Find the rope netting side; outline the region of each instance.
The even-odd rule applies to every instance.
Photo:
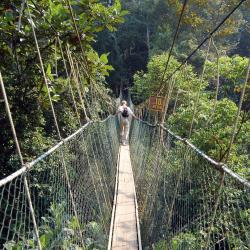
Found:
[[[248,249],[250,245],[250,223],[249,219],[250,213],[250,185],[235,174],[229,172],[226,166],[222,166],[205,156],[186,141],[176,136],[166,129],[163,130],[163,141],[161,126],[152,126],[140,121],[133,121],[131,136],[131,158],[134,169],[140,220],[141,224],[142,240],[143,247],[159,249]]]
[[[37,223],[41,245],[43,249],[83,249],[82,236],[85,248],[92,247],[100,249],[106,249],[108,242],[108,236],[112,210],[113,195],[115,184],[116,168],[119,144],[116,120],[115,116],[111,116],[101,122],[93,122],[83,127],[71,136],[65,139],[49,151],[14,174],[0,181],[0,249],[37,249],[37,242],[34,233],[34,229],[28,205],[27,196],[24,186],[24,177],[27,177],[30,188],[31,198]],[[70,184],[70,191],[65,173],[63,164],[67,167]],[[62,164],[61,153],[63,150],[64,162]],[[75,208],[79,218],[75,217]],[[72,204],[72,199],[71,195],[73,196],[74,204]]]

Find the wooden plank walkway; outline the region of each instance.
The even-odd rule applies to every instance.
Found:
[[[134,181],[131,163],[130,157],[129,146],[121,146],[120,153],[118,169],[118,184],[116,202],[115,206],[114,221],[112,240],[112,244],[111,249],[116,250],[136,250],[141,249],[140,244],[140,234],[138,228],[138,219],[136,197],[135,190]]]

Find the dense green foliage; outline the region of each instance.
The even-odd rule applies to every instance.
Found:
[[[78,226],[76,217],[71,217],[64,212],[66,204],[52,204],[48,211],[48,215],[42,217],[43,223],[39,228],[39,232],[41,245],[43,249],[49,249],[51,248],[68,250],[66,249],[75,249],[79,250],[84,248],[78,247],[77,242],[79,237]],[[88,223],[87,225],[82,225],[81,230],[84,230],[87,236],[84,243],[86,247],[85,248],[86,250],[95,249],[104,249],[107,240],[102,228],[100,225],[93,221]],[[34,238],[29,240],[24,238],[24,240],[21,240],[16,243],[14,240],[8,242],[4,244],[5,250],[20,250],[26,248],[33,250],[37,249],[36,244],[36,239]],[[67,223],[64,222],[67,221]]]
[[[101,1],[95,0],[70,1],[76,26],[73,25],[69,7],[66,1],[27,1],[29,6],[21,4],[26,1],[15,0],[0,2],[0,69],[6,89],[18,138],[25,163],[35,158],[48,149],[59,140],[49,100],[50,93],[55,110],[61,136],[64,138],[76,130],[82,124],[86,123],[87,116],[94,120],[106,117],[109,113],[114,111],[113,102],[105,78],[113,68],[108,62],[108,53],[99,54],[92,48],[97,33],[107,29],[113,32],[122,21],[126,12],[122,11],[118,0],[111,7]],[[61,156],[43,162],[42,167],[36,165],[29,181],[34,209],[39,226],[38,231],[43,249],[79,249],[79,229],[76,233],[76,219],[69,210],[70,202],[67,193],[61,161]],[[2,187],[0,207],[1,227],[0,248],[11,249],[37,249],[37,241],[29,212],[26,208],[23,178],[20,177]],[[78,152],[65,153],[64,158],[69,169],[70,180],[72,189],[80,190],[84,196],[79,204],[85,208],[81,210],[81,230],[86,233],[84,245],[89,249],[103,249],[107,242],[106,231],[100,221],[106,219],[105,225],[109,225],[111,210],[105,209],[106,218],[102,218],[97,199],[105,205],[101,198],[101,194],[97,197],[89,197],[93,192],[93,181],[87,173],[87,164],[84,160],[84,168],[79,166],[78,158],[75,154],[79,152],[83,158],[83,148],[78,145]],[[0,92],[0,179],[21,168],[20,160],[17,153],[3,99]],[[32,24],[35,30],[49,88],[46,87],[32,30]],[[80,176],[87,179],[76,188],[77,182],[76,176],[80,170],[84,170]],[[110,176],[115,177],[115,174],[108,174],[111,195],[114,185]],[[105,159],[88,155],[100,164]],[[107,164],[109,170],[112,165],[108,158],[103,164]],[[76,27],[80,35],[81,43],[76,34]],[[100,148],[94,147],[101,158]],[[89,143],[90,149],[93,155],[93,145]],[[63,57],[66,61],[67,71],[64,66]],[[9,196],[10,187],[14,194]],[[80,117],[76,114],[75,103]],[[63,55],[60,48],[62,44]],[[89,212],[89,216],[83,217]],[[111,203],[112,195],[109,198]],[[57,199],[61,195],[61,200]]]
[[[32,17],[30,21],[26,4],[22,7],[20,0],[14,1],[3,1],[0,5],[0,50],[1,60],[0,67],[10,104],[18,136],[25,161],[29,160],[33,157],[38,155],[46,149],[58,138],[55,132],[55,127],[49,103],[48,95],[42,74],[31,28],[31,24],[34,25],[49,85],[49,89],[55,109],[62,136],[68,135],[78,127],[78,123],[69,89],[69,80],[71,83],[82,121],[85,120],[77,90],[77,85],[74,78],[67,78],[62,59],[56,35],[59,35],[64,51],[67,44],[68,44],[74,60],[79,68],[79,79],[86,97],[85,104],[89,116],[94,119],[103,114],[106,107],[112,105],[105,86],[105,78],[113,68],[108,63],[107,54],[98,55],[92,46],[97,33],[105,29],[114,31],[117,25],[123,21],[123,17],[126,13],[121,10],[121,6],[118,0],[111,8],[99,1],[93,0],[71,1],[74,13],[77,17],[77,25],[81,40],[81,45],[75,32],[67,4],[60,1],[29,1],[29,7]],[[1,128],[0,133],[0,156],[1,176],[5,176],[19,167],[19,162],[15,155],[15,149],[3,101],[0,105]],[[68,71],[71,72],[70,67],[67,62]],[[63,55],[67,60],[67,53]],[[82,54],[81,47],[83,48],[84,54]],[[101,98],[103,102],[99,103]]]
[[[174,79],[175,83],[172,91],[172,95],[170,99],[167,120],[168,127],[182,137],[188,137],[191,122],[194,110],[194,105],[197,106],[191,139],[196,145],[218,161],[224,161],[227,154],[228,146],[230,141],[237,112],[237,105],[239,101],[242,86],[245,80],[246,71],[248,63],[248,59],[239,56],[229,57],[225,56],[220,58],[219,62],[220,74],[220,82],[219,91],[215,102],[216,76],[217,63],[211,60],[208,60],[206,69],[203,80],[195,73],[193,68],[190,64],[177,74]],[[237,134],[229,159],[230,163],[235,170],[249,178],[249,148],[248,142],[250,138],[250,129],[249,102],[245,97],[243,104],[243,108],[240,117],[240,123],[238,127]],[[137,73],[134,78],[135,80],[134,92],[137,99],[146,100],[150,94],[155,93],[159,88],[159,86],[166,62],[167,58],[166,54],[152,57],[148,65],[148,69],[147,73],[141,72]],[[179,64],[177,60],[173,58],[170,62],[169,69],[171,73]],[[166,95],[170,91],[170,82],[164,86],[161,94]],[[199,91],[201,92],[197,104],[197,96]],[[178,100],[176,98],[178,93]]]
[[[75,32],[67,5],[56,1],[34,1],[30,3],[30,9],[37,32],[38,41],[50,86],[50,92],[57,112],[62,135],[66,136],[77,127],[77,121],[68,87],[68,83],[56,37],[57,32],[62,40],[63,47],[69,44],[74,60],[82,58],[79,64],[81,74],[80,78],[84,87],[87,106],[91,107],[88,112],[94,112],[93,117],[99,116],[110,103],[107,90],[103,86],[110,70],[114,69],[108,80],[109,84],[117,94],[121,84],[133,86],[134,78],[136,83],[134,101],[138,103],[144,100],[157,89],[160,83],[160,78],[167,56],[165,52],[170,46],[177,21],[175,17],[179,14],[181,6],[180,0],[158,1],[120,1],[115,1],[111,7],[104,1],[88,1],[72,2],[73,12],[77,17],[76,21],[81,39],[81,46],[79,42]],[[10,101],[19,139],[26,160],[38,154],[54,142],[46,139],[48,135],[56,139],[55,129],[49,105],[47,91],[42,76],[31,28],[26,6],[22,12],[21,2],[17,0],[10,3],[8,1],[1,3],[0,39],[2,60],[0,66]],[[246,8],[239,9],[226,23],[219,31],[214,38],[219,54],[225,56],[221,58],[221,83],[219,99],[228,98],[237,104],[239,97],[240,85],[244,76],[246,62],[241,63],[241,57],[230,58],[226,56],[238,52],[242,55],[249,55],[249,49],[246,43],[248,19],[247,11],[249,3],[245,3]],[[180,62],[201,40],[208,31],[235,5],[237,1],[233,1],[228,4],[224,1],[206,1],[192,0],[187,7],[174,51],[175,60],[169,66],[167,74],[171,72]],[[15,151],[9,126],[2,102],[1,107],[1,164],[4,175],[10,173],[16,164],[16,157],[13,157]],[[212,97],[216,79],[216,49],[211,49],[210,56],[204,84],[202,84],[202,90],[209,90],[201,96],[206,110],[195,123],[204,123],[213,105],[207,103]],[[196,74],[200,71],[205,52],[203,48],[191,60],[192,66],[187,66],[186,73],[191,79],[177,80],[174,95],[179,89],[188,90],[193,90],[191,95],[195,98],[196,87],[200,82]],[[187,132],[188,120],[191,114],[185,111],[182,121],[178,120],[179,113],[169,120],[181,127],[179,131],[183,136]],[[104,97],[108,100],[101,104],[97,100]],[[243,109],[248,110],[249,104],[245,101]],[[225,142],[218,146],[225,151]],[[74,92],[77,93],[75,84],[72,78]],[[244,116],[244,121],[248,119],[247,112]],[[220,158],[218,151],[213,156]],[[85,119],[81,110],[81,120]],[[125,10],[129,11],[121,11],[121,4]],[[125,22],[118,26],[123,20],[125,15]],[[249,97],[249,88],[245,98]],[[182,101],[184,94],[179,94]],[[81,47],[86,53],[82,55]],[[179,73],[181,79],[185,76]],[[147,67],[148,58],[151,58]],[[79,97],[75,98],[80,103]],[[93,48],[97,49],[98,53]]]
[[[247,85],[236,133],[231,148],[230,143],[238,109],[239,102],[246,76],[248,66],[249,46],[245,39],[249,34],[243,27],[247,26],[249,22],[247,12],[250,7],[246,5],[235,13],[215,35],[208,51],[208,43],[197,52],[185,66],[170,79],[172,72],[180,65],[183,60],[199,43],[207,32],[209,32],[238,1],[231,1],[229,5],[227,1],[190,1],[173,53],[164,78],[162,77],[168,58],[167,50],[170,46],[175,27],[171,21],[177,19],[168,17],[170,12],[180,13],[181,1],[164,1],[161,10],[168,2],[172,7],[164,16],[168,22],[161,23],[154,31],[151,38],[150,55],[146,70],[144,66],[134,74],[133,99],[134,103],[139,103],[138,114],[143,111],[144,117],[153,123],[157,120],[161,122],[162,115],[145,110],[148,98],[152,95],[160,95],[169,98],[168,111],[164,121],[165,125],[177,134],[185,138],[189,138],[194,144],[217,161],[226,162],[233,171],[250,180],[249,166],[250,162],[250,153],[249,142],[250,136],[249,81]],[[178,152],[179,144],[171,143],[171,136],[165,138],[168,150],[165,157],[161,152],[161,157],[157,158],[157,143],[148,148],[147,137],[150,127],[145,133],[141,127],[142,136],[132,142],[138,144],[136,151],[131,154],[135,165],[144,168],[135,173],[138,196],[139,210],[144,247],[159,249],[204,249],[210,229],[213,237],[211,241],[211,248],[220,249],[249,249],[249,229],[242,227],[243,221],[249,220],[249,195],[243,191],[238,190],[239,186],[230,186],[228,180],[224,182],[223,191],[220,195],[218,210],[213,221],[211,213],[201,222],[196,221],[192,226],[187,223],[193,219],[203,215],[202,207],[206,207],[204,211],[209,211],[209,206],[214,207],[215,195],[208,202],[202,203],[207,199],[203,195],[215,194],[215,186],[220,184],[214,172],[209,176],[210,167],[204,167],[206,163],[197,161],[195,157],[189,157],[189,151]],[[208,54],[203,77],[201,75],[207,50]],[[239,205],[233,209],[237,203],[241,204],[240,197],[241,194],[246,205]],[[168,231],[166,218],[172,218],[170,227]],[[180,159],[187,153],[187,159],[182,163]],[[168,210],[170,203],[174,204],[173,211]],[[163,18],[159,13],[153,19]],[[193,119],[192,129],[189,128]],[[235,222],[230,222],[233,216]],[[210,222],[213,226],[209,229]],[[223,226],[228,234],[224,232]],[[174,190],[177,192],[175,197]],[[153,1],[157,3],[162,1]]]
[[[118,93],[120,84],[129,85],[133,85],[133,76],[136,71],[146,70],[147,60],[153,55],[162,53],[168,50],[172,42],[178,20],[177,18],[180,13],[182,1],[176,0],[160,0],[126,1],[122,1],[123,7],[130,12],[125,18],[125,22],[119,27],[117,32],[111,33],[106,31],[99,34],[97,42],[95,46],[99,52],[110,52],[109,60],[116,70],[111,73],[108,81]],[[224,0],[220,1],[198,0],[191,0],[188,4],[173,53],[178,59],[182,60],[201,42],[205,35],[215,27],[238,2],[237,0],[231,1]],[[216,43],[222,55],[239,53],[242,57],[250,55],[249,38],[249,30],[248,26],[249,20],[249,2],[246,2],[223,26],[218,32],[215,37]],[[191,61],[198,71],[202,70],[200,67],[204,54],[203,48],[191,58]]]
[[[237,0],[190,0],[186,9],[176,43],[164,79],[163,74],[169,56],[168,51],[171,45],[183,1],[177,0],[117,0],[113,1],[95,0],[70,0],[72,14],[66,1],[50,0],[28,0],[29,10],[22,0],[5,0],[0,2],[0,67],[10,104],[18,137],[25,162],[30,161],[54,144],[58,139],[48,97],[50,93],[57,117],[61,135],[65,137],[77,129],[80,123],[84,124],[89,116],[93,120],[105,117],[109,113],[114,111],[111,95],[118,95],[121,86],[130,86],[134,103],[143,106],[148,97],[157,94],[169,97],[168,110],[164,123],[175,133],[183,137],[187,137],[203,151],[218,161],[227,162],[230,168],[242,176],[250,180],[250,145],[250,87],[248,83],[236,133],[232,146],[229,150],[230,142],[243,84],[244,84],[250,51],[249,18],[249,1],[236,11],[214,36],[208,56],[203,77],[201,74],[208,45],[202,47],[172,79],[167,79],[184,59],[238,2]],[[71,217],[66,224],[62,226],[61,213],[64,203],[45,204],[47,210],[39,231],[44,249],[54,241],[62,249],[75,248],[74,243],[64,238],[57,241],[57,234],[65,229],[69,234],[75,231],[75,218]],[[18,158],[4,104],[0,92],[0,177],[4,177],[21,167]],[[195,249],[204,243],[197,226],[195,230],[174,235],[170,243],[173,249]],[[102,248],[106,239],[103,235],[103,228],[93,221],[81,226],[85,228],[89,235],[85,243],[89,249]],[[152,197],[156,197],[157,216],[161,217],[165,210],[163,188],[159,185]],[[161,177],[177,178],[181,165],[179,159],[173,159],[171,169],[163,169]],[[35,29],[49,87],[45,85],[32,31],[32,24]],[[192,199],[199,209],[202,203],[198,201],[200,189],[196,187],[185,195],[184,200]],[[166,248],[166,241],[161,239],[161,231],[155,231],[155,239],[149,239],[150,243],[154,242],[156,250]],[[218,223],[213,229],[215,235],[223,236],[219,227],[227,217],[232,216],[222,208]],[[18,243],[9,241],[5,249],[20,249],[24,245],[34,246],[35,242],[26,242],[22,239]],[[225,190],[225,196],[232,195],[231,205],[237,201],[237,188]],[[145,174],[149,183],[156,183],[154,174],[150,168]],[[155,154],[147,154],[147,165],[152,166]],[[161,115],[150,112],[151,121],[160,120]],[[244,243],[234,237],[236,249],[241,249]],[[249,212],[242,211],[241,218],[249,220]],[[196,179],[192,181],[199,186],[204,180]],[[77,176],[75,171],[70,172],[72,180]],[[64,67],[63,58],[66,58],[67,72]],[[80,117],[75,113],[74,100],[78,111]],[[192,164],[196,167],[200,165],[194,160]],[[72,99],[71,86],[76,100]],[[170,190],[175,187],[170,181]],[[64,51],[61,55],[60,43]],[[191,211],[191,216],[195,217],[195,212]],[[192,118],[194,124],[190,130]],[[160,179],[160,185],[166,180]],[[181,210],[175,213],[183,215]],[[209,192],[215,192],[212,187]],[[239,232],[243,229],[237,226]],[[230,224],[227,228],[235,227]],[[45,188],[39,185],[38,189]],[[211,217],[206,218],[211,222]]]
[[[194,0],[189,2],[184,15],[182,24],[173,53],[164,78],[163,74],[168,58],[167,50],[170,46],[175,28],[176,18],[170,18],[181,12],[181,1],[172,1],[156,1],[149,3],[145,1],[141,2],[141,15],[148,13],[148,8],[144,8],[147,4],[151,5],[150,19],[153,31],[150,40],[150,57],[146,69],[142,68],[134,74],[133,98],[135,103],[143,103],[151,95],[162,95],[170,98],[165,122],[174,132],[184,137],[189,137],[192,118],[193,122],[191,140],[200,148],[218,161],[224,161],[228,156],[228,151],[243,84],[245,80],[248,64],[248,60],[245,56],[249,55],[249,48],[241,39],[245,34],[242,28],[248,25],[248,16],[245,11],[250,8],[248,3],[238,10],[218,31],[214,36],[210,46],[208,41],[191,59],[181,70],[174,75],[173,82],[169,77],[187,55],[197,46],[204,36],[208,32],[235,6],[238,1],[231,1],[229,5],[224,1],[204,1]],[[235,170],[249,178],[249,146],[250,130],[249,97],[249,85],[248,83],[244,99],[235,140],[230,152],[229,163]],[[207,51],[209,55],[205,65],[204,76],[201,75]],[[158,10],[165,11],[165,15]],[[195,113],[193,118],[194,109]]]
[[[143,249],[166,249],[170,250],[177,249],[189,250],[208,249],[248,249],[250,240],[250,227],[249,223],[250,215],[250,202],[249,189],[229,174],[225,174],[223,183],[221,180],[223,173],[199,153],[171,133],[165,130],[160,133],[160,126],[150,126],[146,123],[134,121],[132,125],[131,143],[130,148],[132,164],[137,167],[134,169],[139,215],[140,220]]]

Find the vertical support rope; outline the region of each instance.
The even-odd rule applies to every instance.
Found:
[[[170,85],[167,96],[166,104],[164,112],[164,115],[162,117],[161,124],[163,125],[165,121],[170,101],[175,85],[176,80],[176,76],[175,75],[171,78],[170,83]],[[176,109],[177,100],[179,95],[179,90],[178,88],[177,94],[175,100],[173,112],[174,113]],[[187,65],[185,63],[185,66],[183,70],[184,77],[186,80],[187,75],[186,74]]]
[[[0,83],[3,96],[5,104],[6,110],[11,127],[12,132],[15,143],[16,148],[20,159],[21,165],[24,166],[23,156],[22,155],[18,139],[16,133],[15,127],[13,121],[10,109],[9,104],[6,93],[4,84],[1,73],[0,71]],[[34,226],[35,236],[37,240],[39,250],[42,250],[41,242],[40,241],[38,228],[35,216],[35,214],[31,198],[30,193],[30,191],[27,178],[25,174],[24,178],[24,182],[25,190],[27,195],[27,199],[29,204],[29,208],[31,213],[32,221]]]
[[[57,47],[58,41],[56,38],[55,43],[54,58],[55,56],[54,60],[55,58],[55,74],[57,78],[58,76],[58,68],[57,53]]]
[[[175,114],[177,105],[178,98],[180,93],[180,89],[178,89],[176,95],[174,104],[173,113],[174,114]]]
[[[90,96],[92,100],[92,107],[101,97],[102,99],[102,103],[108,105],[108,108],[112,107],[113,109],[109,114],[116,112],[117,106],[118,105],[113,104],[111,100],[109,95],[102,90],[99,90],[98,85],[96,82],[91,79],[92,80],[92,84],[90,86],[90,92],[93,94]],[[79,80],[78,80],[79,82],[83,81],[82,77],[79,70],[79,65],[82,69],[83,66],[81,61],[74,59],[73,62],[74,68],[76,71],[76,75],[78,76]],[[84,89],[83,84],[79,84],[80,88],[82,91],[86,105],[90,108],[90,105],[91,106],[87,99],[86,95],[86,91]],[[94,118],[95,114],[92,114],[92,121]],[[91,111],[89,108],[89,114]],[[95,100],[92,99],[95,98]],[[97,96],[98,95],[100,96]]]
[[[24,9],[26,2],[26,0],[22,0],[21,7],[19,13],[18,24],[17,29],[18,27],[18,32],[20,32],[21,28],[22,17]]]
[[[213,117],[216,110],[217,103],[218,99],[219,88],[220,84],[220,71],[219,58],[220,60],[219,55],[219,53],[217,48],[214,42],[214,40],[212,37],[212,44],[215,49],[216,53],[217,61],[217,69],[216,86],[215,96],[214,99],[213,108],[208,120],[206,126],[208,126],[210,122],[211,122]]]
[[[185,90],[179,89],[178,88],[176,96],[173,110],[173,114],[175,114],[177,106],[178,98],[179,98],[179,94],[182,93],[186,92]],[[187,69],[187,63],[186,63],[183,69],[183,79],[184,77],[183,81],[184,81],[188,80]],[[188,105],[190,105],[190,97],[188,100]],[[188,93],[189,95],[189,92]]]
[[[167,95],[165,107],[161,122],[161,124],[164,124],[166,117],[167,112],[168,110],[169,104],[172,94],[176,79],[177,78],[173,77],[170,82],[169,85],[169,87]]]
[[[205,249],[209,249],[209,245],[210,239],[212,237],[210,237],[212,230],[216,215],[220,200],[221,193],[224,185],[225,173],[226,172],[222,172],[221,175],[220,183],[219,184],[217,196],[216,198],[213,212],[211,222],[208,229],[207,238],[206,242]]]
[[[36,35],[35,29],[34,28],[34,24],[30,11],[28,2],[26,2],[28,13],[29,18],[35,43],[37,52],[38,54],[40,65],[42,72],[42,73],[48,94],[50,105],[51,107],[54,120],[57,132],[58,135],[60,140],[62,139],[56,116],[50,92],[48,82],[44,68],[44,66],[40,51],[39,44],[38,46],[38,41]]]
[[[250,66],[250,57],[248,60],[248,66],[245,80],[241,94],[240,100],[237,113],[235,118],[233,130],[232,134],[228,148],[228,151],[226,155],[226,159],[225,162],[227,162],[230,154],[231,149],[235,139],[236,134],[239,121],[240,114],[242,107],[242,106],[244,99],[246,88],[249,80]]]
[[[180,184],[182,173],[184,167],[182,165],[179,171],[176,184],[173,197],[169,210],[169,214],[167,220],[167,225],[166,223],[167,229],[169,229],[171,221],[173,215],[173,211],[175,203],[175,202],[178,192]],[[184,154],[185,157],[188,151],[188,148],[186,147]]]
[[[83,98],[81,93],[80,86],[76,73],[74,66],[74,63],[71,55],[69,50],[69,46],[68,44],[66,49],[67,55],[70,65],[73,76],[77,89],[79,97],[81,104],[84,114],[86,120],[88,121],[89,119],[87,115],[87,114]]]
[[[83,48],[80,36],[76,23],[72,7],[69,0],[66,0],[66,2],[68,6],[70,12],[71,20],[72,18],[73,27],[77,36],[80,46],[80,47],[82,54],[84,62],[84,64],[85,64],[83,68],[86,74],[86,76],[90,77],[88,73],[87,67],[88,68],[86,57],[85,57]]]
[[[208,45],[205,59],[202,72],[200,80],[200,84],[199,85],[197,94],[196,99],[194,105],[193,113],[191,122],[188,135],[188,138],[190,138],[192,133],[193,127],[193,125],[195,117],[197,111],[197,107],[199,102],[200,97],[201,87],[203,82],[205,70],[206,68],[206,64],[208,56],[210,49],[211,42],[211,38],[210,37]]]
[[[213,38],[212,37],[212,42],[214,47],[216,51],[217,59],[217,74],[216,89],[215,97],[214,102],[213,112],[215,112],[217,102],[218,98],[219,89],[220,83],[220,72],[219,57],[219,52],[216,46]]]
[[[37,51],[39,58],[41,68],[44,80],[48,93],[49,100],[53,115],[54,120],[56,127],[57,133],[60,140],[62,140],[62,139],[58,123],[54,108],[50,93],[47,79],[44,68],[43,61],[41,55],[40,50],[37,39],[33,21],[29,8],[28,2],[27,1],[27,6],[28,14],[29,16],[32,29],[33,36],[35,41]],[[73,207],[73,211],[75,215],[79,229],[79,232],[80,234],[83,247],[85,247],[85,246],[82,234],[79,220],[75,204],[74,198],[71,187],[69,179],[68,173],[65,162],[63,153],[61,150],[62,162],[63,168],[66,180],[70,195],[70,197]]]
[[[246,87],[248,82],[250,69],[250,60],[249,58],[248,63],[247,72],[245,81],[243,87],[237,113],[235,118],[233,130],[228,148],[227,154],[226,154],[224,163],[225,162],[226,164],[229,158],[230,154],[230,153],[233,143],[235,139],[236,133],[240,115],[241,110],[244,99]],[[218,192],[215,203],[214,208],[212,219],[210,224],[207,236],[207,240],[206,242],[205,249],[209,249],[210,236],[212,231],[212,229],[215,219],[217,210],[219,205],[221,192],[224,185],[225,174],[224,170],[221,174],[221,178],[219,187]]]
[[[88,102],[86,92],[84,88],[84,82],[83,77],[80,73],[79,66],[79,60],[78,62],[76,61],[75,63],[77,76],[79,80],[80,84],[81,82],[80,86],[82,93],[85,105],[86,110],[88,110],[89,114],[90,118],[91,116],[90,104]]]
[[[58,42],[60,50],[60,51],[62,58],[66,74],[66,75],[68,79],[68,83],[73,103],[75,109],[79,124],[81,127],[80,115],[78,111],[78,110],[75,99],[73,89],[71,85],[71,82],[69,73],[67,67],[66,62],[63,51],[61,42],[59,36],[58,37]]]

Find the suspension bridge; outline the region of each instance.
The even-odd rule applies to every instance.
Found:
[[[48,97],[53,116],[58,137],[58,143],[33,161],[24,162],[12,116],[4,82],[0,73],[0,83],[6,110],[21,165],[19,170],[0,180],[0,249],[8,249],[125,249],[235,249],[239,250],[250,249],[250,182],[231,170],[226,163],[218,162],[208,156],[188,140],[177,135],[167,128],[163,122],[150,123],[144,119],[148,113],[145,107],[135,107],[135,112],[139,118],[131,121],[129,145],[120,147],[119,123],[116,115],[111,114],[104,119],[95,120],[88,119],[84,98],[81,87],[79,73],[70,54],[69,48],[66,49],[71,72],[68,71],[59,37],[58,42],[67,78],[74,78],[86,121],[83,126],[71,87],[69,89],[79,122],[79,129],[66,138],[62,137],[56,114],[49,90]],[[243,1],[219,24],[173,73],[169,79],[170,83],[167,100],[168,105],[174,84],[173,76],[207,40],[211,41],[211,37],[225,21],[244,1]],[[228,151],[233,144],[246,87],[249,80],[249,65]],[[45,85],[49,89],[48,83],[34,27],[31,23]],[[199,97],[199,93],[194,108],[189,135],[191,135]],[[126,92],[126,98],[132,107],[130,94]],[[186,5],[185,0],[180,18],[179,25]],[[177,35],[178,29],[171,47],[171,52]],[[124,96],[121,91],[119,102]],[[164,115],[165,119],[168,106],[167,104]]]
[[[103,121],[89,122],[83,126],[77,131],[57,144],[48,151],[30,163],[24,164],[21,169],[0,181],[1,195],[0,200],[1,204],[0,243],[3,249],[77,249],[107,248],[112,249],[140,249],[155,242],[163,240],[163,248],[176,249],[169,244],[178,236],[184,240],[191,231],[203,236],[193,240],[194,248],[184,243],[183,249],[231,249],[230,246],[236,246],[240,242],[241,249],[248,249],[250,237],[249,232],[250,223],[248,215],[250,204],[250,183],[229,169],[226,165],[218,163],[203,153],[187,140],[181,138],[159,124],[154,125],[138,120],[133,120],[130,135],[130,146],[119,146],[119,134],[116,116],[110,116]]]

